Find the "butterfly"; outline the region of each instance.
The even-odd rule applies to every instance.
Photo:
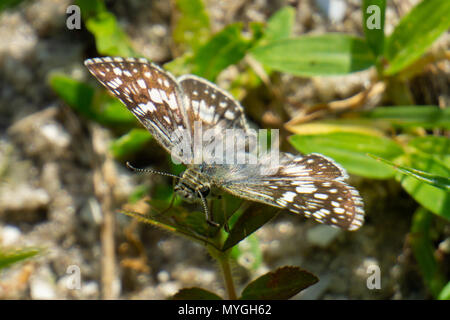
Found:
[[[202,201],[208,221],[214,224],[209,215],[205,198],[225,192],[247,200],[259,202],[313,218],[318,222],[350,230],[357,230],[364,222],[363,202],[357,190],[345,182],[348,176],[345,170],[331,159],[320,154],[296,155],[280,152],[275,163],[269,158],[268,153],[260,155],[254,163],[221,163],[217,161],[194,161],[194,142],[198,125],[204,130],[212,130],[215,134],[208,140],[199,142],[205,149],[221,144],[224,139],[224,132],[237,131],[252,136],[242,107],[239,102],[226,92],[207,80],[194,75],[184,75],[177,78],[158,66],[142,58],[103,57],[87,59],[85,65],[94,76],[135,115],[142,125],[148,130],[164,149],[172,155],[172,159],[183,163],[187,169],[178,177],[178,181],[174,188],[175,192],[187,201]],[[249,148],[245,148],[241,152],[244,157],[250,153]]]

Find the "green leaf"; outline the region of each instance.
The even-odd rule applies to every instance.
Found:
[[[95,97],[94,102],[95,113],[97,114],[97,121],[104,125],[115,127],[119,126],[132,127],[138,125],[138,122],[135,117],[124,105],[121,101],[114,97],[110,96],[107,92],[103,90]]]
[[[157,184],[154,188],[153,192],[152,193],[152,202],[153,204],[153,200],[161,200],[162,205],[160,208],[163,210],[167,208],[173,199],[174,205],[177,206],[183,203],[181,199],[178,197],[174,198],[174,194],[173,185],[165,184]]]
[[[283,39],[278,41],[274,41],[264,46],[257,46],[250,50],[251,54],[263,64],[276,70],[300,76],[339,75],[345,74],[366,69],[375,64],[375,58],[364,40],[343,34],[327,34],[318,36],[306,36],[295,38]]]
[[[264,35],[261,41],[266,43],[283,39],[288,38],[291,36],[292,31],[295,19],[295,8],[288,6],[282,8],[273,14],[267,22],[267,26],[264,32]]]
[[[260,204],[255,204],[250,208],[246,210],[238,217],[236,222],[232,226],[227,238],[223,245],[222,250],[225,251],[232,247],[254,232],[274,217],[279,211],[279,209],[268,207],[264,205]]]
[[[435,158],[450,169],[450,140],[448,137],[440,136],[427,136],[423,137],[417,137],[408,142],[408,146],[412,147],[421,152],[425,154]]]
[[[184,288],[178,291],[171,299],[174,300],[223,300],[220,296],[216,295],[216,294],[201,288],[194,287],[192,288]]]
[[[17,263],[24,260],[34,256],[38,254],[40,250],[33,248],[20,249],[12,250],[5,250],[0,248],[0,270],[4,268],[8,267],[15,263]]]
[[[129,194],[128,201],[129,203],[133,204],[137,202],[146,196],[149,192],[149,186],[147,185],[140,185],[136,186],[130,195]]]
[[[441,291],[438,296],[438,299],[441,300],[450,300],[450,282],[448,282]]]
[[[49,79],[50,86],[61,99],[81,115],[104,125],[121,126],[131,127],[137,124],[137,120],[118,99],[112,97],[104,91],[95,94],[94,88],[87,84],[60,74],[52,74]]]
[[[384,136],[383,131],[373,125],[373,121],[366,119],[357,118],[353,119],[329,119],[325,120],[313,121],[307,123],[297,124],[293,125],[285,124],[285,128],[291,132],[296,134],[305,135],[310,134],[310,135],[327,133],[336,132],[351,132],[364,134],[378,136]]]
[[[224,193],[221,195],[221,199],[212,200],[211,204],[212,218],[217,224],[224,225],[226,221],[230,228],[231,227],[243,211],[243,200],[228,193]]]
[[[111,151],[115,158],[121,159],[125,157],[142,149],[145,144],[149,142],[152,138],[151,134],[145,129],[133,129],[127,133],[119,138],[113,141],[110,146]]]
[[[205,43],[210,36],[210,24],[208,14],[202,0],[176,0],[174,3],[176,11],[178,15],[175,21],[175,26],[173,30],[173,39],[176,44],[179,45],[182,52],[189,50],[196,50],[201,45]]]
[[[385,56],[390,63],[389,67],[385,71],[385,75],[391,75],[396,73],[409,65],[422,56],[438,37],[450,27],[450,1],[446,0],[424,0],[416,6],[405,16],[401,20],[394,30],[390,37],[386,40],[385,49]]]
[[[398,127],[422,127],[427,129],[440,128],[450,129],[450,108],[441,109],[436,106],[395,106],[393,107],[378,107],[371,111],[365,112],[361,112],[360,115],[365,118],[387,121],[392,125]]]
[[[436,297],[444,285],[444,278],[442,273],[440,272],[438,264],[434,255],[434,249],[430,233],[431,224],[433,216],[423,208],[419,208],[414,214],[412,222],[410,240],[412,249],[427,287],[429,288],[432,294]]]
[[[392,162],[373,155],[368,155],[372,157],[393,167],[396,171],[414,178],[420,181],[425,182],[431,185],[439,188],[443,190],[450,191],[450,179],[446,177],[440,176],[426,172],[418,170],[404,166],[398,165]]]
[[[208,244],[218,250],[221,250],[215,244],[210,241],[219,231],[219,228],[211,226],[207,223],[203,212],[197,211],[191,211],[187,210],[181,206],[174,206],[168,210],[167,200],[152,200],[148,201],[150,207],[156,211],[149,214],[145,214],[131,211],[120,211],[124,214],[136,219],[141,222],[146,223],[178,235],[186,237],[203,245]]]
[[[176,226],[178,230],[184,230],[190,233],[195,233],[199,235],[203,236],[207,238],[211,238],[215,236],[219,230],[219,228],[210,226],[207,222],[203,211],[197,211],[189,210],[181,205],[172,208],[168,216],[162,217],[157,216],[156,219],[162,221],[168,221],[172,223],[175,222],[174,226]],[[165,220],[170,216],[171,220]]]
[[[252,42],[244,38],[241,33],[242,28],[242,24],[238,23],[228,25],[228,26],[212,37],[206,44],[199,48],[193,59],[193,73],[210,80],[214,81],[221,71],[227,67],[240,61],[245,55]]]
[[[98,52],[103,55],[118,56],[130,57],[138,55],[133,49],[126,33],[122,30],[117,21],[115,16],[111,13],[106,11],[103,11],[94,16],[93,16],[86,21],[86,28],[94,35]]]
[[[170,155],[168,155],[168,161],[170,165],[171,169],[171,172],[174,174],[179,175],[183,174],[181,173],[186,170],[186,166],[182,164],[176,164],[172,161],[170,160],[169,162]]]
[[[270,272],[258,278],[250,283],[243,291],[240,299],[245,300],[277,300],[288,299],[294,296],[304,289],[318,282],[318,278],[309,272],[296,267],[287,266],[278,269],[274,272]]]
[[[295,148],[303,153],[307,154],[316,152],[332,158],[347,169],[351,173],[369,178],[386,179],[394,176],[395,171],[387,165],[377,161],[367,155],[369,153],[391,160],[403,154],[403,149],[397,143],[390,139],[383,137],[352,132],[332,132],[332,133],[312,135],[294,135],[289,138],[290,142]]]
[[[24,0],[2,0],[0,3],[0,12],[6,9],[11,9],[17,6],[22,2],[24,2]]]
[[[401,183],[402,187],[419,203],[424,207],[434,213],[450,221],[450,193],[448,192],[420,181],[414,178],[400,174],[396,177]],[[417,154],[408,154],[407,158],[408,162],[406,164],[415,169],[431,173],[443,177],[450,177],[450,169],[445,166],[435,159],[428,156]]]
[[[64,75],[56,74],[52,74],[49,79],[50,86],[61,99],[67,104],[75,110],[84,116],[90,119],[97,119],[97,115],[92,108],[92,105],[95,91],[92,87],[82,82],[73,79]]]
[[[76,0],[74,5],[79,5],[82,16],[82,21],[86,21],[93,16],[95,16],[103,12],[107,11],[106,7],[103,1],[104,0]]]
[[[364,0],[362,8],[363,12],[363,24],[365,36],[367,41],[368,45],[377,58],[382,52],[383,54],[384,38],[385,10],[386,10],[386,0]]]
[[[249,270],[254,271],[258,269],[261,265],[263,261],[262,252],[259,239],[254,233],[244,239],[237,245],[232,247],[230,257],[234,259],[240,265],[244,267]]]
[[[265,35],[265,33],[266,25],[262,22],[253,21],[249,23],[249,27],[251,34],[252,42],[253,40],[255,46],[258,41],[260,41]]]
[[[193,56],[192,52],[186,52],[186,53],[164,64],[164,69],[170,72],[176,76],[180,76],[186,74],[191,74],[192,72],[193,66],[192,59],[193,61]]]

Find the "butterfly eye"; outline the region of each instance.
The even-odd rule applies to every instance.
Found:
[[[206,186],[203,187],[203,188],[199,190],[199,191],[204,198],[205,198],[209,195],[210,191],[210,188]]]

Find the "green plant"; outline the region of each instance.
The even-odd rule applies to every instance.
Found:
[[[40,250],[33,248],[10,249],[5,249],[0,248],[0,270],[4,268],[10,267],[12,265],[20,262],[30,258],[40,253]]]
[[[294,118],[286,123],[285,128],[295,134],[288,139],[293,147],[304,153],[318,152],[335,159],[351,173],[371,179],[395,179],[423,208],[418,209],[415,216],[433,213],[444,221],[450,221],[449,173],[450,167],[450,140],[444,135],[430,134],[428,130],[443,132],[450,128],[450,114],[447,108],[441,109],[436,106],[414,106],[405,83],[413,76],[419,74],[427,63],[441,59],[446,55],[425,54],[437,37],[450,27],[450,2],[443,0],[424,0],[403,17],[389,38],[384,36],[386,0],[363,0],[364,38],[339,33],[310,36],[293,37],[294,9],[289,7],[283,8],[273,15],[266,24],[253,23],[249,26],[250,34],[245,37],[242,24],[232,24],[215,34],[210,33],[209,18],[202,1],[176,0],[175,4],[178,16],[173,33],[177,57],[163,67],[175,74],[193,73],[214,81],[222,70],[248,56],[263,65],[262,70],[254,70],[251,64],[243,66],[245,72],[232,83],[232,92],[238,94],[243,86],[256,88],[277,71],[304,77],[342,75],[375,67],[376,74],[367,90],[361,93],[360,103],[334,107],[333,103],[306,107]],[[276,212],[265,207],[245,211],[235,199],[227,199],[228,207],[222,212],[215,207],[211,210],[217,222],[224,226],[228,220],[229,231],[207,225],[202,213],[175,202],[168,215],[156,215],[171,201],[171,188],[162,188],[149,202],[149,214],[126,213],[142,221],[204,244],[210,253],[219,263],[222,269],[229,298],[237,298],[230,271],[230,261],[239,255],[238,242],[251,240],[251,234],[272,218]],[[131,114],[116,101],[86,84],[60,75],[52,75],[50,84],[63,100],[84,116],[116,130],[118,126],[124,135],[112,143],[111,150],[116,157],[123,159],[141,149],[152,137],[142,129],[127,131],[135,126],[136,122]],[[94,36],[98,53],[106,55],[138,56],[112,14],[106,11],[102,1],[79,1],[86,26]],[[285,267],[263,276],[248,285],[241,298],[288,298],[318,280],[315,276],[299,268]],[[425,235],[411,244],[426,282],[435,297],[448,296],[448,287],[436,268],[428,268],[433,248]],[[377,107],[369,111],[359,111],[368,97],[376,92],[392,100],[394,105]],[[193,288],[180,291],[174,298],[211,299],[219,297],[202,289]],[[370,16],[368,9],[372,4],[379,7],[380,28],[370,28],[364,23]],[[416,218],[410,233],[428,233],[433,225]],[[276,288],[268,286],[272,276],[280,285]],[[320,120],[324,115],[342,115],[334,119]],[[257,244],[253,252],[257,257]]]

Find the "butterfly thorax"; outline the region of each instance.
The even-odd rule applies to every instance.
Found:
[[[182,173],[180,178],[174,189],[176,193],[182,197],[185,201],[192,202],[202,197],[205,198],[210,194],[211,188],[211,184],[205,181],[204,173],[203,175],[199,170],[193,168],[189,168]]]

